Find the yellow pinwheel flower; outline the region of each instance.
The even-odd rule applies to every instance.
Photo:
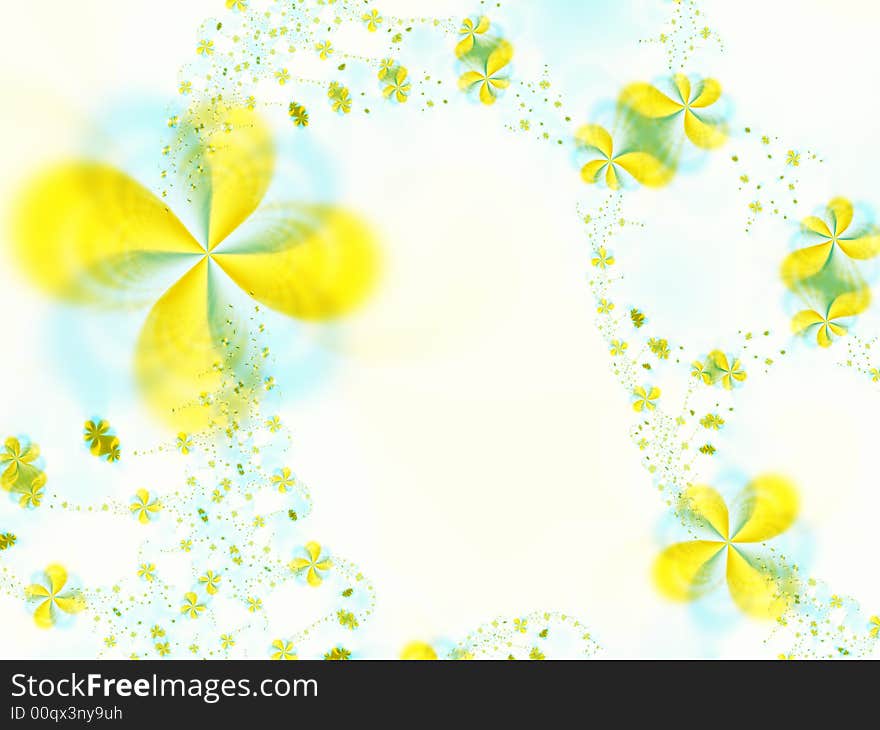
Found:
[[[292,642],[277,639],[272,642],[272,648],[277,650],[271,654],[271,660],[295,660],[298,658]]]
[[[209,570],[199,578],[199,582],[205,585],[206,590],[208,594],[213,595],[217,593],[219,589],[219,584],[221,580],[221,576],[214,573],[214,571]]]
[[[394,66],[394,60],[391,58],[384,58],[380,63],[379,71],[378,71],[377,75],[380,80],[383,80],[392,70]]]
[[[197,52],[199,55],[206,56],[212,55],[214,52],[214,43],[212,40],[208,40],[203,39],[199,43],[197,47]]]
[[[623,91],[620,99],[621,103],[648,119],[664,119],[683,114],[685,134],[695,146],[705,149],[713,149],[723,144],[727,137],[726,125],[720,121],[707,117],[704,110],[715,103],[721,96],[721,86],[716,80],[709,78],[701,80],[694,88],[686,75],[677,74],[672,78],[677,99],[671,98],[649,83],[639,82],[628,85]]]
[[[185,455],[189,454],[192,449],[192,443],[187,433],[183,432],[178,433],[176,444],[178,451]]]
[[[792,320],[792,332],[797,333],[806,332],[815,326],[817,343],[823,347],[829,347],[832,343],[832,334],[842,338],[847,332],[847,327],[838,321],[857,315],[866,309],[870,302],[870,295],[867,289],[854,292],[847,292],[836,297],[828,307],[824,316],[815,310],[802,310],[795,315]]]
[[[142,563],[139,567],[137,574],[140,577],[149,582],[151,582],[155,579],[154,573],[155,569],[155,565],[151,563]]]
[[[369,13],[362,14],[362,20],[366,22],[368,31],[375,32],[383,20],[377,9],[373,9]]]
[[[230,648],[234,646],[235,644],[234,636],[230,634],[221,634],[220,639],[221,647],[225,650]]]
[[[880,235],[874,228],[862,227],[845,235],[849,231],[854,215],[854,209],[851,201],[837,196],[826,205],[826,221],[813,215],[802,220],[802,231],[808,240],[819,241],[813,245],[796,250],[787,256],[782,265],[781,274],[784,282],[789,286],[820,272],[831,257],[835,248],[849,258],[859,260],[869,259],[880,253]]]
[[[406,81],[408,73],[406,67],[400,67],[397,71],[393,82],[389,83],[383,90],[383,94],[385,98],[389,98],[393,95],[396,100],[401,103],[406,102],[412,85]]]
[[[704,384],[711,385],[713,381],[713,377],[711,373],[707,371],[706,366],[702,363],[698,361],[694,361],[692,364],[692,369],[691,373],[692,377],[699,378]]]
[[[624,354],[624,353],[628,347],[628,343],[615,339],[611,341],[610,354],[613,356],[618,356]]]
[[[171,653],[170,642],[163,642],[161,643],[156,643],[155,648],[159,655],[163,657]]]
[[[334,51],[331,42],[328,40],[326,40],[316,44],[315,49],[318,53],[321,60],[326,60]]]
[[[739,359],[734,358],[732,365],[730,364],[726,354],[718,350],[714,350],[709,356],[714,366],[718,371],[720,380],[724,388],[728,390],[732,390],[734,386],[734,382],[741,382],[745,380],[747,376],[740,363]]]
[[[184,596],[184,601],[181,607],[181,612],[193,619],[197,618],[206,608],[204,604],[199,603],[198,595],[194,592],[187,592]]]
[[[290,74],[287,68],[282,68],[275,71],[275,77],[279,84],[283,86],[290,80]]]
[[[328,660],[341,661],[350,660],[351,656],[351,652],[343,647],[335,647],[323,655],[323,659]]]
[[[39,583],[28,585],[24,591],[29,600],[37,600],[39,603],[34,613],[34,620],[39,628],[49,628],[55,624],[58,619],[58,611],[68,614],[76,614],[85,608],[85,601],[79,591],[73,590],[62,593],[68,579],[67,570],[58,564],[51,564],[44,570],[47,586]]]
[[[614,191],[622,186],[618,170],[623,170],[641,184],[652,187],[659,187],[666,184],[673,177],[673,171],[665,166],[655,157],[647,152],[634,150],[615,155],[612,137],[601,125],[589,124],[581,127],[575,134],[576,139],[581,146],[590,153],[598,153],[601,158],[588,161],[581,169],[581,176],[585,183],[593,184],[598,182],[603,172],[606,185]]]
[[[476,24],[471,19],[467,18],[463,20],[459,33],[464,38],[455,46],[455,53],[458,58],[462,58],[466,54],[473,49],[476,40],[475,36],[485,34],[488,30],[490,26],[490,20],[486,17],[481,15]]]
[[[96,455],[100,454],[101,450],[102,439],[109,430],[109,423],[102,419],[97,424],[91,420],[85,422],[84,427],[84,439],[87,443],[92,454]]]
[[[869,633],[872,638],[878,638],[880,635],[880,617],[874,615],[870,617],[869,622],[871,627]]]
[[[604,270],[615,263],[615,258],[609,254],[605,247],[600,247],[597,251],[596,257],[592,258],[591,263],[593,266]]]
[[[334,111],[346,114],[350,113],[352,101],[349,90],[345,87],[341,87],[332,98],[331,105]]]
[[[271,477],[272,484],[277,488],[279,492],[284,493],[295,486],[296,480],[289,467],[283,467],[279,472]]]
[[[361,303],[372,288],[378,271],[378,258],[372,235],[359,217],[332,205],[283,202],[261,205],[275,170],[275,147],[269,130],[251,109],[214,107],[194,110],[181,122],[180,136],[190,144],[180,172],[186,179],[195,221],[188,229],[164,201],[123,172],[98,162],[77,161],[53,166],[26,186],[15,208],[13,219],[15,254],[24,271],[44,290],[61,299],[102,307],[152,305],[137,339],[134,361],[136,383],[156,412],[183,430],[194,431],[225,415],[219,409],[233,397],[210,399],[207,409],[198,394],[217,392],[231,368],[244,367],[243,358],[235,356],[248,336],[247,328],[228,324],[229,311],[222,292],[230,280],[256,302],[299,320],[324,321],[341,316]],[[336,102],[350,109],[351,102],[346,89]],[[159,272],[173,272],[177,278],[168,289],[168,278]]]
[[[479,88],[479,98],[482,103],[489,105],[493,104],[498,96],[499,90],[509,88],[510,82],[508,78],[498,74],[511,62],[513,55],[513,47],[509,42],[501,40],[498,45],[488,56],[482,71],[473,70],[467,71],[459,77],[459,88],[465,92],[473,88]]]
[[[248,597],[247,601],[248,605],[248,612],[255,613],[259,611],[263,608],[262,600],[257,597]]]
[[[47,479],[45,473],[40,472],[33,480],[30,487],[23,493],[18,502],[22,508],[34,507],[35,508],[40,506],[43,496],[43,492]]]
[[[710,486],[692,485],[683,496],[685,514],[697,529],[711,533],[710,539],[700,539],[673,544],[661,553],[654,566],[654,580],[662,594],[674,600],[691,601],[709,593],[719,584],[716,578],[723,570],[731,597],[739,608],[749,615],[760,618],[777,618],[790,603],[781,580],[751,547],[784,533],[793,523],[798,513],[798,499],[795,489],[787,479],[773,475],[763,475],[750,482],[735,501],[740,507],[737,521],[731,526],[728,507],[719,493]]]
[[[437,660],[437,653],[431,645],[424,642],[416,641],[408,644],[403,648],[400,655],[400,659],[409,661],[414,660]]]
[[[301,557],[294,558],[289,564],[290,569],[298,573],[307,569],[307,582],[314,587],[320,586],[323,580],[320,571],[327,571],[331,569],[333,563],[328,559],[321,559],[321,545],[315,542],[310,542],[305,545],[304,549],[309,558]]]
[[[649,386],[647,390],[645,387],[639,386],[634,389],[633,394],[636,398],[633,404],[633,409],[638,412],[645,410],[651,410],[655,409],[656,405],[655,401],[660,397],[661,393],[660,389],[655,386]]]
[[[30,444],[23,449],[20,442],[16,437],[9,437],[5,441],[3,450],[0,454],[0,465],[6,465],[0,478],[4,488],[8,489],[19,480],[20,473],[32,478],[39,472],[32,464],[39,456],[39,448],[34,444]]]
[[[151,516],[157,514],[162,508],[161,502],[157,499],[151,501],[149,492],[144,489],[139,489],[136,493],[136,500],[130,504],[130,510],[137,518],[141,524],[149,524]]]

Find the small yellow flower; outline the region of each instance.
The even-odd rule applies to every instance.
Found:
[[[272,642],[272,647],[277,650],[271,655],[271,659],[276,660],[295,660],[298,658],[292,642],[284,641],[280,639],[277,639]]]
[[[640,386],[634,389],[633,394],[636,398],[633,404],[633,409],[638,412],[645,409],[652,410],[656,407],[655,401],[660,397],[661,393],[659,388],[649,386],[648,390],[644,387]]]
[[[371,12],[362,15],[362,21],[366,22],[368,31],[375,32],[383,20],[376,9],[372,9]]]
[[[628,345],[626,342],[615,339],[611,341],[610,355],[614,356],[618,356],[623,354],[628,347]]]
[[[150,582],[154,580],[155,565],[151,563],[142,563],[137,571],[137,575],[147,581]]]
[[[240,12],[244,12],[247,8],[248,4],[248,0],[226,0],[226,5],[227,9],[235,10]]]
[[[328,559],[321,559],[321,545],[315,542],[310,542],[305,545],[304,549],[308,555],[308,558],[301,557],[295,558],[289,563],[290,569],[296,572],[300,572],[307,569],[307,582],[314,587],[320,586],[323,580],[320,571],[327,571],[331,569],[333,563]]]
[[[166,632],[162,627],[158,625],[153,625],[150,630],[150,634],[153,639],[164,637]]]
[[[33,480],[30,487],[25,491],[19,499],[19,503],[22,508],[34,507],[35,508],[40,506],[43,496],[43,492],[47,479],[45,473],[40,472]]]
[[[266,427],[273,433],[277,432],[283,426],[278,416],[274,416],[265,422]]]
[[[155,648],[160,656],[164,656],[169,655],[171,651],[169,642],[162,643],[156,643]]]
[[[178,450],[185,455],[189,454],[193,447],[190,439],[188,435],[184,432],[180,432],[177,437],[176,445]]]
[[[184,597],[184,602],[181,607],[181,613],[185,614],[194,619],[199,617],[197,616],[205,610],[205,605],[199,603],[197,594],[193,592],[187,592]]]
[[[880,617],[874,615],[869,618],[869,623],[871,627],[869,634],[873,638],[878,638],[880,635]]]
[[[389,98],[393,95],[400,104],[406,102],[411,88],[410,83],[406,81],[408,72],[406,68],[400,67],[397,72],[394,80],[383,89],[383,94],[385,98]]]
[[[149,492],[144,489],[139,489],[136,493],[136,501],[130,504],[130,510],[137,518],[141,524],[149,524],[151,516],[159,512],[162,508],[161,502],[157,499],[151,501]]]
[[[522,619],[516,618],[518,619],[514,619],[514,626],[516,631],[523,634],[527,631],[527,619]]]
[[[321,60],[325,60],[334,53],[331,42],[328,40],[326,40],[316,44],[315,49],[318,53]]]
[[[614,308],[615,305],[611,302],[604,298],[600,300],[599,306],[597,309],[598,312],[604,314],[610,313]]]
[[[234,637],[230,634],[222,634],[220,638],[221,647],[225,650],[230,648],[235,645]]]
[[[800,163],[800,155],[797,151],[789,150],[786,157],[786,163],[791,166],[797,167]]]
[[[39,584],[30,584],[25,589],[25,595],[30,600],[39,600],[39,604],[34,613],[34,620],[39,628],[50,628],[58,619],[57,611],[69,614],[77,613],[85,608],[85,602],[79,591],[75,590],[61,593],[67,583],[68,575],[66,569],[59,565],[53,563],[45,569],[44,573],[49,587]]]
[[[390,58],[386,58],[381,61],[378,73],[378,78],[381,80],[385,78],[391,71],[394,64],[394,60]]]
[[[296,482],[296,478],[292,474],[290,468],[285,466],[276,474],[271,477],[272,484],[277,488],[279,492],[284,493],[295,486]]]
[[[179,93],[183,95],[190,93],[192,89],[192,85],[191,81],[185,80],[180,83],[179,88]]]
[[[347,88],[343,87],[337,93],[332,102],[332,107],[335,112],[342,112],[348,114],[351,110],[351,98]]]
[[[199,43],[197,47],[197,52],[199,55],[206,56],[212,55],[214,52],[214,42],[211,40],[202,39]]]
[[[290,79],[290,74],[287,68],[283,68],[275,72],[275,77],[279,84],[280,85],[285,85]]]
[[[324,655],[324,660],[350,660],[351,652],[342,647],[335,647]]]
[[[591,262],[594,267],[605,269],[615,263],[614,257],[608,253],[604,247],[600,247],[597,251],[596,257],[592,258]]]
[[[248,612],[254,613],[260,611],[263,607],[262,600],[257,597],[250,597],[247,599],[248,605]]]
[[[204,575],[199,578],[199,582],[205,584],[207,593],[213,595],[217,593],[219,589],[219,584],[221,580],[221,576],[214,573],[213,571],[209,570]]]

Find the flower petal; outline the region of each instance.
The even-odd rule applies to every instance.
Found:
[[[827,318],[829,321],[856,315],[864,311],[870,305],[870,290],[866,287],[859,290],[845,293],[838,296],[834,299],[829,308]]]
[[[689,511],[699,520],[705,520],[724,541],[728,538],[729,530],[729,514],[725,501],[715,489],[709,486],[701,485],[693,485],[685,491],[683,498]]]
[[[702,149],[713,149],[722,145],[727,140],[727,134],[724,126],[720,123],[716,123],[704,121],[699,118],[690,110],[686,110],[684,125],[686,135],[690,139],[693,144]]]
[[[621,154],[612,161],[630,174],[641,184],[651,187],[660,187],[669,182],[673,176],[673,171],[665,166],[655,157],[645,152],[638,151]]]
[[[486,65],[486,76],[491,77],[505,66],[509,64],[512,59],[514,51],[512,44],[506,41],[502,40],[496,49],[492,51],[487,60]]]
[[[673,600],[684,601],[693,600],[712,588],[710,563],[724,548],[724,542],[698,540],[689,542],[676,543],[666,548],[658,557],[653,568],[653,576],[656,586],[663,595]]]
[[[731,548],[728,552],[726,577],[731,596],[740,609],[754,618],[770,619],[778,617],[787,608],[787,602],[779,596],[778,585],[771,575],[754,567],[737,549]]]
[[[834,230],[834,234],[838,236],[842,235],[850,225],[853,217],[853,207],[850,201],[841,197],[836,197],[830,201],[827,207],[832,218]]]
[[[784,477],[769,474],[760,476],[751,481],[737,499],[737,507],[745,513],[745,517],[731,539],[738,543],[762,542],[782,533],[792,525],[798,513],[798,495],[792,483]]]
[[[709,106],[717,101],[720,97],[722,92],[720,83],[714,79],[708,78],[702,80],[696,98],[690,104],[691,107],[703,108]]]
[[[796,250],[787,256],[781,267],[781,276],[785,284],[790,287],[796,283],[819,272],[827,262],[834,244],[829,240],[828,242]],[[819,219],[812,219],[819,222],[824,225]]]
[[[362,303],[373,289],[379,274],[379,255],[373,234],[359,217],[342,209],[325,206],[291,206],[272,208],[265,230],[255,237],[253,244],[246,243],[234,251],[214,254],[214,260],[225,273],[252,297],[269,307],[300,319],[320,321],[335,318],[352,310]]]
[[[604,159],[594,160],[585,164],[581,169],[581,176],[584,182],[591,184],[596,183],[603,168],[610,163]]]
[[[684,106],[670,98],[650,84],[642,82],[636,82],[625,87],[620,98],[620,102],[629,107],[642,116],[650,118],[661,118],[670,116],[682,110]]]
[[[576,139],[584,145],[590,147],[597,149],[603,156],[610,160],[613,153],[613,144],[611,136],[601,125],[589,124],[579,128],[575,134]]]
[[[58,594],[63,588],[67,581],[68,577],[66,569],[62,566],[57,564],[52,564],[45,569],[45,573],[49,580],[50,588],[52,595]]]

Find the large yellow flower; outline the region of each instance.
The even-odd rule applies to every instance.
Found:
[[[326,320],[348,312],[363,300],[375,282],[379,262],[371,234],[360,219],[342,209],[326,205],[279,203],[259,207],[274,173],[275,153],[271,135],[255,113],[246,108],[196,112],[191,127],[180,123],[188,155],[181,165],[181,185],[186,185],[198,219],[191,232],[162,200],[120,170],[95,162],[76,161],[55,166],[34,180],[24,193],[15,218],[16,252],[25,271],[48,293],[67,300],[113,308],[154,303],[144,323],[136,347],[135,368],[138,384],[156,410],[186,430],[203,428],[212,414],[199,404],[198,394],[218,388],[222,378],[216,366],[247,342],[247,329],[227,322],[234,314],[223,297],[223,279],[229,278],[256,301],[292,317],[308,320]],[[169,273],[179,277],[155,302],[155,285],[167,286]],[[230,236],[256,212],[244,231]]]
[[[28,585],[25,590],[26,595],[29,600],[38,600],[39,602],[34,614],[35,623],[41,628],[49,628],[55,624],[58,618],[57,611],[69,614],[74,614],[82,610],[85,606],[85,602],[81,594],[74,589],[62,594],[68,578],[67,571],[61,565],[51,564],[44,570],[47,586],[39,583]]]
[[[654,187],[665,185],[673,177],[673,171],[665,166],[654,156],[646,152],[633,150],[615,155],[612,137],[601,125],[589,124],[581,127],[576,133],[576,139],[586,150],[600,154],[599,159],[589,161],[581,168],[581,176],[584,181],[591,184],[598,182],[604,170],[604,181],[610,189],[617,190],[621,185],[618,169],[625,171],[643,185]]]
[[[865,310],[870,302],[870,294],[866,288],[858,291],[845,293],[838,296],[832,301],[824,315],[815,310],[802,310],[793,317],[792,324],[792,332],[797,333],[805,332],[816,326],[816,338],[819,345],[823,347],[829,347],[832,343],[832,334],[841,337],[847,333],[847,327],[838,320],[854,316]]]
[[[695,146],[705,149],[713,149],[723,144],[727,136],[725,125],[719,121],[706,117],[703,111],[721,98],[721,86],[716,80],[709,78],[701,80],[694,89],[688,77],[682,74],[677,74],[672,78],[677,99],[671,98],[650,84],[642,82],[633,83],[624,88],[620,99],[621,103],[644,117],[655,119],[670,118],[683,113],[685,134]]]
[[[858,260],[869,259],[880,253],[880,236],[874,229],[864,228],[854,231],[849,231],[854,215],[853,205],[848,199],[838,197],[831,200],[826,207],[826,221],[813,215],[802,220],[802,230],[808,240],[819,241],[815,244],[793,251],[783,262],[781,273],[784,282],[789,286],[821,271],[828,261],[836,247],[847,257]]]
[[[712,487],[695,485],[689,488],[684,495],[685,511],[696,527],[711,532],[711,539],[701,539],[673,544],[661,553],[654,566],[654,577],[659,590],[669,598],[682,601],[695,600],[715,588],[718,582],[713,579],[722,564],[730,595],[741,610],[754,617],[775,619],[788,607],[789,599],[781,587],[779,580],[754,552],[752,547],[785,532],[795,520],[798,509],[797,494],[788,479],[772,475],[763,475],[748,484],[736,501],[741,507],[738,522],[731,527],[728,507],[720,494]]]

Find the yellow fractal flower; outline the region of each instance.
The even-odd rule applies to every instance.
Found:
[[[292,642],[284,641],[280,639],[273,640],[271,647],[272,646],[276,651],[270,655],[272,660],[295,660],[298,658]]]
[[[646,391],[645,387],[639,386],[634,389],[633,394],[636,398],[633,404],[633,409],[638,412],[645,410],[651,410],[655,409],[656,405],[655,401],[660,397],[661,393],[660,389],[656,387],[649,387]]]
[[[212,55],[214,52],[214,42],[210,40],[201,40],[197,47],[197,54],[204,56]]]
[[[205,609],[205,605],[200,603],[197,594],[193,592],[187,592],[184,596],[184,602],[181,607],[181,612],[193,619],[197,618]]]
[[[792,332],[797,333],[806,332],[815,327],[817,343],[822,347],[829,347],[832,343],[832,334],[842,338],[847,332],[847,327],[838,320],[854,316],[865,310],[870,302],[870,294],[866,288],[859,291],[844,293],[835,298],[828,307],[824,315],[814,310],[802,310],[793,317],[792,324]]]
[[[157,514],[162,508],[161,502],[157,499],[151,501],[149,492],[144,489],[139,489],[136,493],[136,500],[130,504],[130,510],[137,518],[141,524],[149,524],[151,516]]]
[[[39,473],[33,480],[30,487],[23,493],[19,500],[20,506],[24,508],[33,507],[35,508],[40,506],[43,496],[43,492],[47,479],[45,473]]]
[[[283,68],[275,71],[275,77],[279,84],[280,85],[285,85],[290,79],[290,74],[287,68]]]
[[[55,624],[58,618],[58,611],[69,614],[76,614],[85,608],[85,601],[79,592],[75,590],[62,593],[68,578],[67,572],[61,565],[51,564],[44,570],[47,586],[39,583],[28,585],[25,590],[26,597],[30,600],[37,600],[39,603],[34,613],[34,619],[37,626],[41,628],[49,628]]]
[[[660,187],[672,179],[673,171],[665,166],[654,156],[644,151],[632,150],[615,155],[612,137],[602,126],[594,124],[583,125],[576,133],[575,137],[578,143],[589,152],[600,154],[599,159],[588,161],[581,169],[581,176],[585,183],[593,184],[598,182],[603,172],[606,185],[613,190],[618,190],[621,186],[619,170],[623,170],[641,184],[652,187]]]
[[[334,660],[339,661],[350,660],[351,656],[351,652],[343,647],[334,647],[328,652],[324,654],[324,660]]]
[[[188,435],[184,432],[180,432],[177,437],[176,445],[178,450],[181,453],[185,455],[189,454],[192,449],[192,444],[190,439]]]
[[[383,20],[376,9],[372,9],[370,12],[362,15],[362,20],[366,22],[368,31],[375,32]]]
[[[279,492],[284,493],[295,486],[296,480],[289,467],[284,467],[278,471],[280,472],[271,477],[272,484],[277,488]]]
[[[205,588],[208,594],[213,595],[217,593],[219,589],[219,584],[221,580],[221,576],[214,573],[213,571],[209,570],[204,575],[199,578],[199,583],[205,584]]]
[[[315,49],[318,53],[321,60],[325,60],[329,58],[329,56],[333,54],[333,50],[331,42],[326,40],[316,44]]]
[[[247,599],[248,607],[248,612],[254,613],[260,611],[263,607],[262,600],[257,597],[250,597]]]
[[[613,356],[618,356],[623,354],[628,347],[628,343],[616,339],[611,341],[610,354]]]
[[[463,22],[458,34],[465,37],[455,46],[455,53],[458,58],[462,58],[466,54],[473,49],[476,40],[475,36],[485,34],[488,30],[490,26],[490,22],[487,17],[481,16],[476,23],[467,17]]]
[[[230,648],[234,646],[235,642],[234,637],[230,634],[221,634],[220,639],[221,647],[225,650]]]
[[[593,266],[604,270],[615,263],[614,257],[608,253],[605,247],[600,247],[597,251],[596,257],[592,258],[591,262]]]
[[[408,72],[406,68],[400,67],[396,73],[394,81],[390,83],[384,88],[382,93],[388,99],[393,95],[396,100],[401,103],[406,102],[412,85],[406,81]]]
[[[44,290],[60,299],[112,309],[137,303],[152,306],[137,339],[134,361],[136,383],[155,411],[182,430],[195,431],[221,416],[220,404],[236,397],[217,398],[209,409],[199,401],[199,393],[213,393],[222,385],[224,373],[238,364],[230,353],[248,338],[247,328],[226,325],[228,307],[208,305],[222,295],[217,277],[229,279],[255,301],[293,318],[320,322],[337,318],[358,306],[372,289],[378,272],[378,257],[371,233],[359,217],[333,205],[278,202],[260,207],[275,170],[275,146],[266,125],[249,109],[215,107],[190,111],[180,129],[195,140],[183,173],[195,188],[190,193],[195,219],[192,234],[162,199],[119,170],[94,161],[76,161],[55,165],[33,179],[20,197],[13,216],[15,254],[26,273]],[[169,288],[164,277],[154,275],[158,266],[185,270]],[[352,106],[349,91],[340,89],[333,107],[348,112]],[[250,235],[226,240],[248,219]],[[220,342],[223,336],[238,338],[225,348]],[[147,280],[159,291],[157,298],[148,289]]]
[[[394,60],[391,58],[385,58],[380,62],[380,66],[377,75],[380,80],[382,80],[390,73],[393,68],[394,64]]]
[[[705,595],[716,587],[713,575],[721,572],[722,565],[731,597],[742,611],[757,618],[778,618],[791,602],[781,586],[781,580],[755,555],[750,547],[767,541],[786,531],[794,523],[798,510],[797,494],[789,481],[779,476],[763,475],[749,483],[736,500],[743,508],[739,522],[731,527],[728,507],[720,494],[712,487],[697,485],[690,487],[683,496],[686,514],[695,526],[712,534],[711,539],[700,539],[673,544],[662,552],[654,565],[654,579],[662,594],[674,600],[691,601]]]
[[[160,656],[164,657],[171,653],[170,642],[164,642],[155,644],[155,648]]]
[[[829,260],[835,248],[849,258],[859,260],[869,259],[880,253],[880,235],[873,227],[862,227],[845,235],[849,231],[854,215],[854,208],[850,201],[840,196],[831,200],[826,207],[826,220],[811,215],[802,221],[802,231],[807,240],[819,241],[813,245],[796,250],[787,256],[782,265],[781,275],[787,286],[792,287],[796,283],[821,271]]]
[[[709,78],[701,80],[694,88],[686,75],[676,74],[672,79],[677,99],[671,98],[650,84],[639,82],[629,85],[622,91],[620,102],[646,118],[655,119],[670,118],[683,113],[685,134],[695,146],[705,149],[716,148],[724,143],[727,137],[726,126],[720,121],[711,119],[705,116],[705,109],[717,102],[721,95],[721,86],[716,80]]]
[[[869,623],[871,627],[869,633],[872,638],[878,638],[880,635],[880,617],[874,615],[869,618]]]
[[[155,565],[151,563],[142,563],[139,567],[137,574],[140,577],[149,582],[151,582],[155,579],[154,573],[155,569]]]
[[[498,74],[510,63],[513,56],[513,47],[508,41],[501,41],[496,49],[489,54],[482,71],[471,70],[462,74],[459,79],[459,89],[466,91],[475,88],[479,88],[479,98],[482,103],[489,105],[493,104],[496,100],[499,90],[508,88],[510,83],[509,79]]]
[[[5,442],[3,449],[0,453],[0,465],[5,465],[0,481],[7,490],[18,481],[20,472],[32,477],[39,472],[32,464],[39,456],[39,448],[34,444],[30,444],[23,449],[17,437],[8,437]]]
[[[321,559],[321,545],[315,542],[310,542],[305,545],[304,549],[308,555],[308,558],[301,557],[295,558],[289,563],[290,569],[298,573],[307,569],[307,582],[314,587],[320,586],[323,580],[320,570],[325,572],[331,569],[333,563],[328,559]]]
[[[710,353],[709,357],[719,372],[719,377],[724,388],[728,390],[732,390],[735,382],[741,382],[745,380],[747,376],[745,372],[742,368],[739,359],[734,359],[732,365],[729,362],[726,354],[717,350]]]

